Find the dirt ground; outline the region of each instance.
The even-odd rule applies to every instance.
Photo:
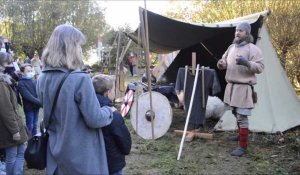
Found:
[[[225,139],[236,132],[212,132],[214,135],[214,140],[195,139],[191,142],[185,142],[183,147],[181,159],[178,161],[176,160],[179,148],[181,137],[174,134],[174,129],[183,129],[185,121],[185,115],[183,109],[173,109],[173,120],[171,126],[166,134],[162,137],[156,140],[145,140],[135,134],[131,126],[130,117],[125,119],[126,124],[130,130],[133,142],[131,153],[126,158],[127,164],[125,168],[125,174],[131,175],[146,174],[152,175],[161,174],[220,174],[224,175],[229,174],[300,174],[300,127],[292,129],[286,132],[281,136],[277,134],[250,133],[248,151],[246,156],[238,158],[230,156],[231,151],[238,146],[238,142],[230,142]],[[204,132],[211,132],[213,128],[217,121],[208,120],[205,127]],[[30,170],[25,167],[25,175],[40,174],[44,174],[44,171]],[[128,77],[126,82],[135,80]]]
[[[230,152],[239,144],[236,142],[229,142],[225,139],[230,135],[234,134],[234,132],[214,132],[214,140],[195,139],[191,142],[185,142],[180,161],[176,160],[179,148],[181,137],[175,135],[173,131],[176,129],[183,129],[185,120],[183,112],[177,109],[174,110],[173,122],[169,130],[166,135],[159,139],[154,141],[149,140],[147,141],[140,138],[131,129],[133,144],[131,153],[127,158],[127,165],[125,170],[126,174],[300,174],[300,129],[299,127],[284,134],[284,142],[278,142],[280,136],[276,135],[251,133],[249,139],[248,152],[246,156],[238,158],[230,156]],[[209,132],[217,121],[208,121],[206,131]]]
[[[162,174],[218,174],[222,175],[233,174],[300,174],[300,127],[288,131],[283,135],[284,141],[279,143],[280,136],[278,135],[251,133],[249,139],[248,153],[243,157],[238,158],[230,156],[230,152],[239,144],[236,142],[229,142],[225,140],[227,136],[234,134],[234,132],[214,132],[214,140],[195,139],[191,142],[185,142],[184,145],[181,158],[179,161],[176,160],[179,148],[181,137],[175,135],[173,131],[176,129],[183,129],[185,120],[183,111],[179,109],[174,109],[173,121],[169,130],[164,136],[156,140],[145,140],[138,136],[136,134],[132,128],[129,117],[126,120],[126,124],[130,130],[132,138],[132,149],[130,155],[126,157],[127,164],[125,170],[125,174],[132,175],[136,175],[141,174],[145,175]],[[31,170],[25,169],[25,175],[44,174],[44,171]],[[217,121],[208,121],[206,131],[209,132]]]

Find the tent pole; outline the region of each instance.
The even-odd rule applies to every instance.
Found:
[[[119,75],[120,77],[119,73],[120,69],[119,71],[120,68],[118,63],[119,61],[119,54],[120,46],[121,38],[121,34],[119,33],[121,33],[119,30],[118,35],[118,39],[117,50],[117,54],[115,66],[116,66],[115,77],[115,95],[118,99],[119,93]]]
[[[118,61],[118,65],[119,63],[120,65],[123,60],[128,49],[132,42],[132,40],[130,39],[127,44],[125,48],[125,49],[122,50],[121,55]]]
[[[140,9],[141,24],[143,41],[144,45],[143,44],[145,51],[146,67],[146,71],[148,82],[149,99],[150,105],[150,110],[153,115],[154,111],[153,113],[152,96],[152,91],[151,78],[150,67],[149,50],[149,43],[148,28],[147,9],[146,4],[146,0],[144,0],[145,12],[144,16],[142,12]],[[154,141],[154,117],[155,116],[151,115],[151,120],[152,134],[152,138]]]

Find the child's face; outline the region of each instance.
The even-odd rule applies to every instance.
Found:
[[[107,94],[109,99],[113,101],[115,98],[115,93],[114,89],[110,89]]]
[[[26,66],[24,69],[24,74],[33,72],[33,70],[31,66]]]
[[[34,76],[34,72],[31,66],[26,66],[24,69],[23,77],[28,79],[32,79]]]

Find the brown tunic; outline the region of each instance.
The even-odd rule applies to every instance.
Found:
[[[217,65],[219,69],[227,69],[225,78],[227,82],[227,85],[225,91],[224,98],[224,102],[229,105],[233,107],[244,108],[254,108],[252,97],[252,90],[250,85],[255,85],[257,82],[256,75],[262,72],[264,68],[262,53],[260,49],[255,45],[250,43],[240,47],[236,47],[235,45],[231,45],[227,50],[219,61]],[[236,64],[236,59],[237,55],[242,56],[248,60],[250,64],[250,68],[245,66]]]

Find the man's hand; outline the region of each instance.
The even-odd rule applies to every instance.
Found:
[[[238,65],[242,65],[248,67],[250,67],[250,64],[248,60],[242,56],[237,56],[236,60],[236,64]]]
[[[217,66],[220,70],[222,70],[226,69],[226,62],[225,61],[221,59],[221,60],[218,61]]]
[[[21,140],[21,136],[19,132],[18,132],[13,135],[13,139],[14,141],[18,141]]]

